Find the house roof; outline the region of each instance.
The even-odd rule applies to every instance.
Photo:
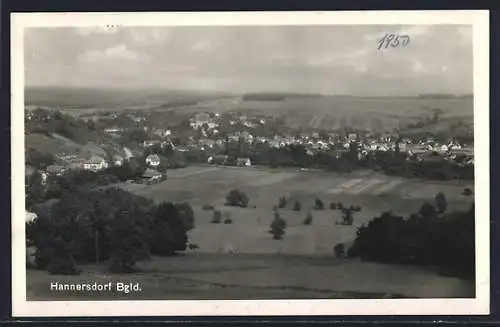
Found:
[[[156,161],[160,161],[160,157],[156,154],[151,154],[147,156],[146,159],[149,160]]]
[[[63,171],[64,171],[65,167],[58,165],[51,165],[46,168],[46,170],[47,172],[52,173],[59,173]]]

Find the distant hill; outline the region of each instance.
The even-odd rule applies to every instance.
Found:
[[[203,100],[227,96],[227,93],[195,91],[171,90],[145,90],[109,89],[73,88],[35,87],[27,87],[25,90],[25,105],[30,106],[47,107],[65,109],[145,109],[175,106],[188,104],[191,105]]]
[[[242,100],[247,101],[283,101],[287,99],[294,98],[306,98],[319,97],[323,96],[319,94],[295,93],[284,93],[279,92],[275,93],[247,93],[242,96]]]

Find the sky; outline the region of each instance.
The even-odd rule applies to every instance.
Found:
[[[397,26],[330,25],[326,26],[231,26],[123,27],[119,28],[85,27],[29,28],[24,31],[25,86],[44,86],[86,88],[183,89],[240,92],[289,92],[356,95],[408,95],[436,93],[472,94],[473,75],[472,54],[472,28],[468,26],[437,25]],[[404,47],[378,50],[376,42],[387,33],[410,35],[410,43]]]

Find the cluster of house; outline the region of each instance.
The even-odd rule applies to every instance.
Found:
[[[64,153],[56,156],[57,159],[55,164],[47,166],[44,172],[49,175],[60,176],[69,170],[85,170],[89,171],[96,172],[103,170],[111,166],[120,166],[124,163],[124,158],[115,154],[109,161],[102,157],[97,155],[92,155],[87,158],[83,158],[76,154],[68,154]]]

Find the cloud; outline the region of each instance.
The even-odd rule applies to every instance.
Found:
[[[91,63],[100,61],[119,60],[133,61],[137,62],[142,60],[144,58],[135,52],[130,50],[125,44],[121,44],[106,49],[102,51],[89,51],[83,54],[80,59],[84,62]]]
[[[472,28],[467,26],[434,25],[430,26],[353,26],[247,26],[127,27],[113,29],[101,28],[40,28],[26,34],[25,45],[26,80],[28,84],[53,84],[66,85],[70,82],[84,86],[95,86],[105,82],[120,86],[123,82],[140,88],[159,87],[174,88],[178,87],[219,89],[232,91],[261,90],[305,91],[316,92],[387,93],[468,92],[472,91]],[[386,33],[410,34],[411,40],[406,47],[377,50],[377,41]]]
[[[86,36],[94,34],[115,34],[119,32],[119,27],[115,26],[97,26],[95,27],[84,27],[76,28],[77,33],[81,35]]]

